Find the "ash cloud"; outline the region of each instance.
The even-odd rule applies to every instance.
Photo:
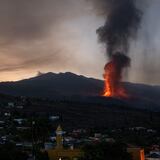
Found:
[[[160,48],[158,44],[159,44],[160,30],[159,15],[160,0],[133,0],[127,2],[132,2],[135,4],[133,8],[131,8],[129,12],[135,10],[133,18],[129,19],[132,25],[127,29],[127,33],[125,33],[120,37],[124,37],[117,46],[118,35],[115,39],[115,41],[110,43],[110,40],[106,40],[109,36],[108,31],[110,27],[108,27],[108,23],[113,22],[106,18],[109,17],[113,17],[111,13],[112,13],[112,6],[110,9],[110,0],[90,0],[94,5],[95,12],[106,20],[105,26],[100,27],[100,38],[99,36],[100,41],[106,45],[107,49],[108,56],[111,57],[113,50],[120,50],[124,52],[129,54],[132,60],[132,65],[129,76],[126,80],[137,82],[154,84],[158,84],[160,82],[159,70],[160,65],[159,60],[160,56],[159,52]],[[126,2],[124,0],[114,0],[111,2],[116,2],[119,7],[120,3]],[[126,14],[126,17],[130,16]],[[106,32],[104,30],[106,26]],[[120,16],[121,14],[116,15]],[[117,34],[117,30],[115,33]],[[115,23],[110,23],[113,24]]]
[[[70,10],[69,12],[70,6],[71,5],[72,5],[74,14],[74,16],[81,14],[78,10],[77,12],[73,9],[76,4],[73,0],[59,0],[61,1],[53,0],[28,0],[30,1],[22,0],[13,0],[15,1],[7,0],[0,0],[0,12],[1,10],[0,19],[0,24],[1,22],[0,29],[0,37],[5,39],[9,41],[14,40],[20,39],[21,40],[26,40],[26,39],[30,40],[43,37],[49,32],[51,28],[56,28],[57,24],[62,23],[65,19],[69,19],[73,18],[72,12]]]
[[[105,24],[101,27],[97,29],[98,36],[100,42],[105,44],[106,48],[106,52],[110,59],[110,60],[105,66],[104,71],[105,69],[104,77],[105,81],[104,88],[104,95],[107,96],[122,96],[120,93],[121,84],[122,74],[124,69],[130,65],[130,60],[128,56],[125,55],[127,55],[130,43],[130,39],[134,37],[140,25],[142,12],[136,7],[136,0],[103,0],[103,3],[106,3],[106,11],[105,16],[106,14],[106,19]]]
[[[135,38],[137,31],[140,26],[142,15],[142,11],[136,7],[136,0],[118,0],[120,1],[114,0],[102,0],[98,2],[104,4],[105,4],[106,9],[106,13],[103,7],[103,12],[106,16],[106,21],[104,25],[98,29],[97,30],[98,35],[99,37],[99,41],[105,44],[107,49],[107,51],[106,51],[110,58],[115,52],[122,52],[126,54],[127,54],[129,47],[130,40],[131,38]]]

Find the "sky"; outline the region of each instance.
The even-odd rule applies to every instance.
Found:
[[[94,0],[13,0],[0,0],[0,61],[1,59],[0,68],[0,81],[13,81],[31,77],[36,75],[39,71],[43,73],[49,72],[53,72],[57,73],[62,72],[72,72],[86,76],[102,79],[103,70],[104,66],[108,59],[106,55],[104,46],[98,43],[98,39],[96,33],[96,29],[103,25],[105,21],[105,18],[101,11],[103,11],[103,4],[97,5]],[[128,70],[128,74],[124,80],[132,82],[155,84],[160,84],[160,75],[159,71],[160,65],[160,27],[159,16],[160,0],[152,0],[152,2],[146,0],[145,3],[137,4],[144,10],[142,24],[135,41],[131,41],[131,45],[129,55],[132,60],[132,65]]]

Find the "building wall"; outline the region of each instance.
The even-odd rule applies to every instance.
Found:
[[[74,150],[68,149],[52,149],[47,151],[48,153],[49,159],[52,160],[61,160],[65,159],[72,160],[77,159],[83,156],[83,152],[81,150],[77,149],[72,149]]]
[[[127,148],[127,152],[131,154],[132,155],[132,159],[135,160],[145,160],[144,149],[138,148]]]

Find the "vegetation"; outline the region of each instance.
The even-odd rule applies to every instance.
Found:
[[[14,144],[10,143],[6,143],[6,144],[2,146],[1,144],[0,147],[0,159],[5,160],[27,160],[28,158],[28,153],[26,150],[26,152],[21,150],[21,149],[16,148],[16,146]],[[36,160],[49,160],[48,155],[46,152],[41,152],[40,150],[35,152],[35,156]]]
[[[2,146],[0,146],[0,159],[5,160],[27,160],[28,156],[27,153],[24,152],[20,150],[16,149],[16,148],[13,144],[9,143],[6,144]]]
[[[104,143],[100,143],[92,145],[90,144],[91,145],[86,145],[83,149],[85,153],[83,159],[84,160],[105,160],[103,159],[112,160],[130,160],[132,159],[130,154],[128,153],[127,153],[125,145],[120,143],[110,143],[102,142]]]

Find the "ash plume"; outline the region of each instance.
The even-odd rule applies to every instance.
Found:
[[[102,12],[106,13],[106,21],[104,25],[97,29],[97,32],[99,39],[100,42],[105,44],[106,46],[106,52],[109,58],[110,58],[110,62],[107,63],[104,68],[105,72],[103,76],[104,76],[105,81],[104,90],[104,96],[106,96],[127,97],[126,91],[125,90],[121,83],[123,69],[130,66],[130,59],[127,55],[129,48],[129,42],[131,38],[135,38],[137,31],[140,26],[141,19],[142,15],[142,13],[136,6],[136,0],[102,0],[98,2],[103,3],[103,4],[106,8],[107,9]]]
[[[104,0],[100,0],[101,3],[103,1],[103,4],[105,4],[106,10],[106,20],[105,24],[98,29],[97,28],[97,33],[99,37],[100,42],[105,44],[106,46],[106,50],[109,57],[110,57],[116,52],[122,52],[126,54],[128,52],[129,46],[129,42],[130,38],[135,38],[136,33],[140,25],[142,14],[142,13],[136,6],[136,0]]]

